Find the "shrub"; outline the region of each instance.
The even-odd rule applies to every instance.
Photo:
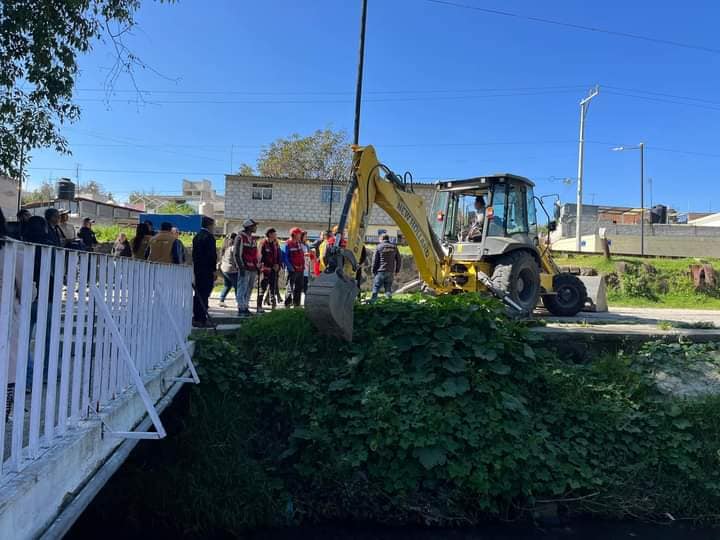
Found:
[[[472,523],[488,517],[513,518],[525,516],[538,501],[563,500],[570,510],[614,516],[654,516],[670,512],[678,518],[713,513],[720,501],[720,471],[716,468],[720,427],[716,420],[717,396],[693,401],[672,400],[653,386],[654,358],[667,359],[680,355],[686,363],[705,356],[714,346],[683,355],[688,347],[655,344],[632,356],[621,355],[604,358],[591,365],[571,365],[542,350],[521,324],[505,320],[498,302],[469,295],[356,306],[356,332],[353,344],[317,334],[300,310],[279,311],[247,322],[234,338],[207,337],[199,340],[196,354],[203,384],[193,389],[193,411],[188,427],[177,440],[177,456],[147,480],[139,494],[158,516],[172,516],[176,528],[208,536],[220,530],[233,535],[257,526],[344,519],[400,523]]]

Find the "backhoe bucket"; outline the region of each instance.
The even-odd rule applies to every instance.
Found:
[[[354,280],[339,275],[335,272],[323,273],[311,282],[306,296],[305,307],[306,314],[319,331],[325,334],[339,336],[348,341],[352,341],[353,329],[353,308],[358,292],[358,288]]]

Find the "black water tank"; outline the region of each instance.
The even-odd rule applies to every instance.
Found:
[[[651,223],[663,224],[667,224],[667,207],[664,205],[656,205],[650,210],[650,215]]]
[[[64,200],[73,200],[75,197],[75,185],[70,179],[66,178],[61,178],[56,182],[57,199]]]

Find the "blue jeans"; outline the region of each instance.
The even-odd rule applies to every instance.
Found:
[[[222,272],[223,277],[224,281],[224,286],[220,294],[220,302],[224,302],[230,290],[234,288],[237,296],[237,289],[238,273],[235,272],[231,273]]]
[[[253,288],[258,277],[258,273],[253,270],[246,270],[238,273],[236,292],[238,311],[247,311],[249,306],[249,301]]]
[[[371,300],[376,300],[379,292],[381,288],[383,288],[387,298],[391,298],[392,294],[392,288],[394,276],[393,272],[379,272],[374,276]]]

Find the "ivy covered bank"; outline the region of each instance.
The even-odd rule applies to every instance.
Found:
[[[521,324],[506,320],[495,300],[464,296],[399,301],[356,307],[356,338],[351,344],[317,335],[300,310],[276,312],[249,322],[233,337],[206,337],[199,341],[197,355],[203,383],[191,390],[191,418],[168,443],[164,459],[142,464],[122,482],[139,495],[129,512],[164,522],[180,531],[207,534],[219,531],[234,534],[261,527],[348,520],[402,524],[467,525],[486,520],[533,519],[541,508],[551,505],[564,517],[589,514],[612,518],[717,520],[720,494],[720,397],[709,393],[680,398],[655,384],[657,371],[692,370],[695,364],[719,363],[715,345],[649,344],[642,350],[574,364],[543,348]]]

